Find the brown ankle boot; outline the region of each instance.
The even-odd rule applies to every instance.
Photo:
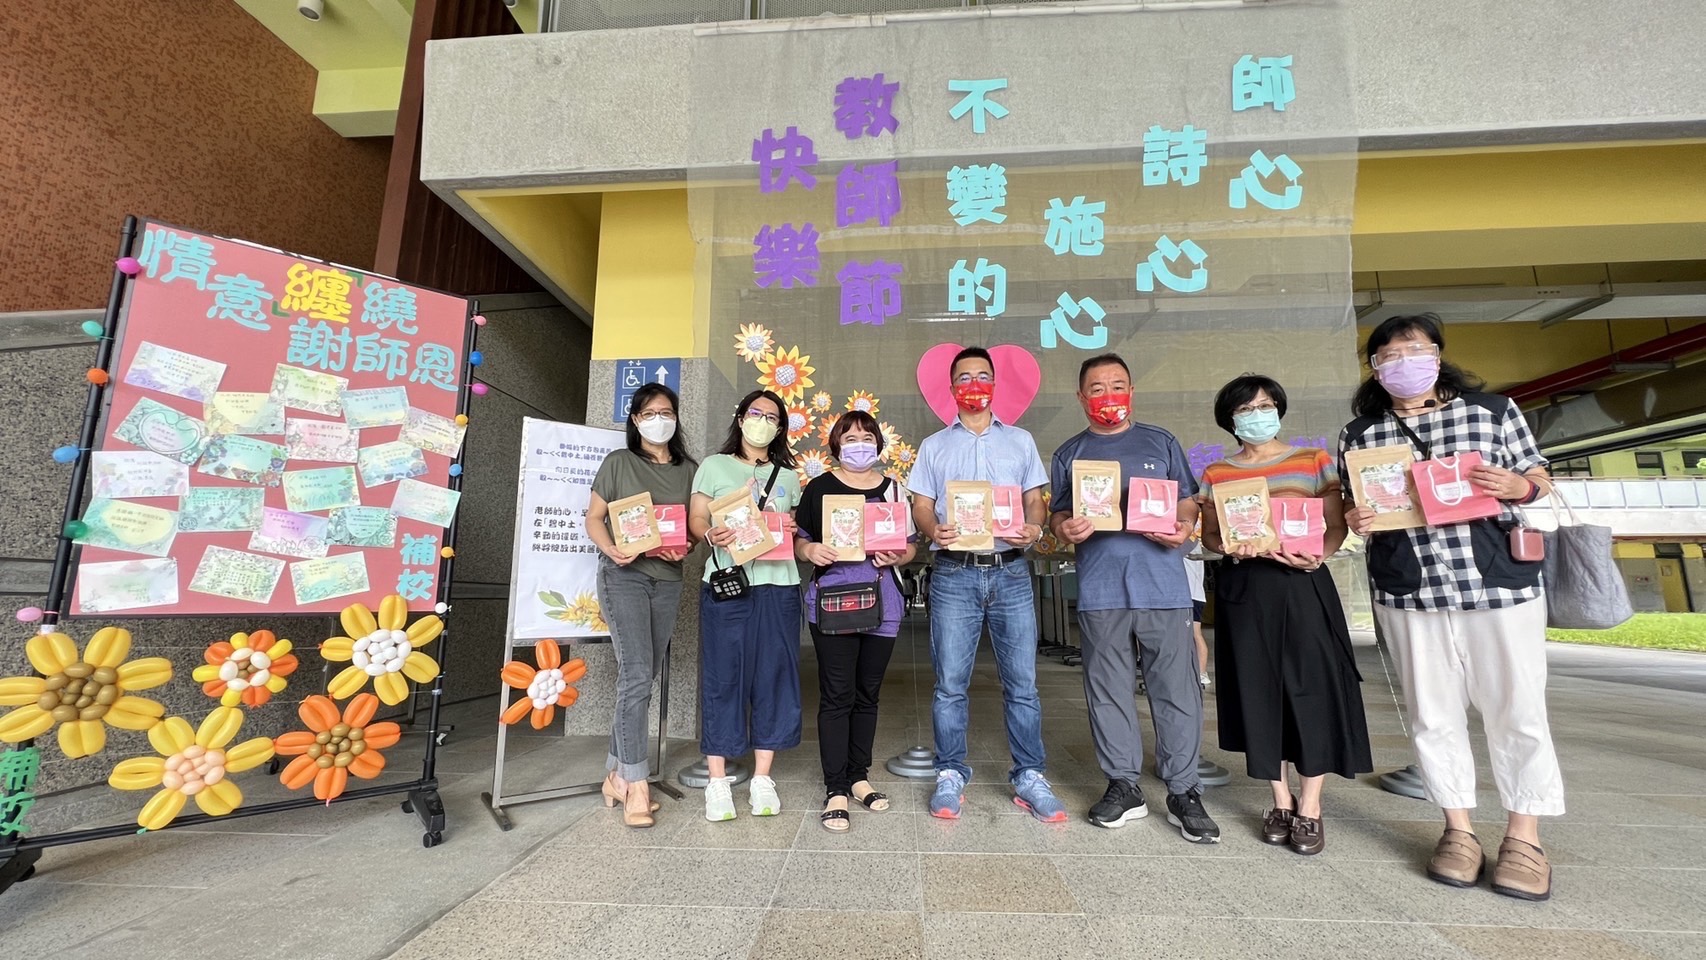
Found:
[[[1484,868],[1484,853],[1476,836],[1470,832],[1452,829],[1447,829],[1442,836],[1427,867],[1427,875],[1435,881],[1458,887],[1473,887],[1478,881]]]
[[[1494,892],[1510,897],[1533,901],[1545,901],[1551,896],[1551,868],[1548,859],[1542,849],[1527,842],[1508,837],[1501,844],[1491,883]]]

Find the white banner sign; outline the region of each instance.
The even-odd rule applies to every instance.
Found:
[[[626,443],[621,431],[524,418],[508,634],[510,641],[602,636],[609,633],[597,599],[595,584],[598,550],[583,532],[592,481],[606,456]]]

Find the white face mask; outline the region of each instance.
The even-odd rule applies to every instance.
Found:
[[[655,444],[664,444],[674,437],[677,427],[677,421],[658,418],[651,420],[642,420],[638,422],[637,427],[639,432],[644,439]]]

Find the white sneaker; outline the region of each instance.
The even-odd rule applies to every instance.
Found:
[[[705,818],[711,822],[730,821],[736,819],[736,811],[732,796],[732,785],[735,778],[726,776],[721,778],[711,778],[705,789]]]
[[[1211,678],[1205,671],[1199,675],[1199,682],[1201,687],[1206,690],[1211,685]]]
[[[773,816],[782,813],[782,805],[776,790],[774,781],[771,777],[754,775],[749,782],[749,794],[751,814],[755,816]]]

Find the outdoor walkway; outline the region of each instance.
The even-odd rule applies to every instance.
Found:
[[[1430,807],[1362,783],[1332,782],[1325,803],[1328,850],[1312,860],[1261,843],[1255,834],[1268,791],[1243,779],[1241,762],[1211,747],[1206,753],[1238,774],[1231,786],[1209,790],[1205,802],[1226,835],[1219,846],[1190,846],[1163,819],[1161,786],[1145,776],[1152,816],[1116,832],[1085,824],[1040,825],[1009,801],[999,690],[986,649],[973,690],[971,757],[977,772],[960,822],[936,821],[923,812],[927,786],[876,774],[896,802],[882,815],[855,808],[851,833],[832,836],[816,823],[821,793],[814,736],[815,671],[806,648],[806,742],[777,765],[785,814],[760,820],[743,813],[733,824],[702,821],[699,793],[664,803],[657,828],[631,832],[591,797],[514,809],[515,831],[500,833],[477,797],[490,787],[493,703],[462,708],[441,769],[451,821],[444,846],[423,850],[417,822],[386,799],[47,851],[35,878],[0,896],[0,937],[8,957],[168,959],[190,956],[323,958],[792,957],[1137,957],[1668,958],[1706,957],[1706,697],[1696,682],[1669,689],[1645,682],[1640,665],[1706,677],[1706,657],[1557,649],[1570,668],[1554,672],[1550,699],[1571,811],[1544,833],[1556,868],[1555,900],[1537,905],[1427,882],[1420,867],[1441,827]],[[1078,818],[1105,786],[1092,754],[1079,670],[1047,661],[1040,672],[1051,778]],[[917,640],[904,638],[889,674],[877,747],[880,758],[929,739],[930,670],[922,622]],[[597,778],[603,742],[512,737],[509,791]],[[1378,770],[1406,765],[1411,755],[1375,649],[1362,648],[1366,696]],[[1491,853],[1501,839],[1496,795],[1483,790],[1481,840]],[[258,777],[243,781],[254,800],[273,796]]]

